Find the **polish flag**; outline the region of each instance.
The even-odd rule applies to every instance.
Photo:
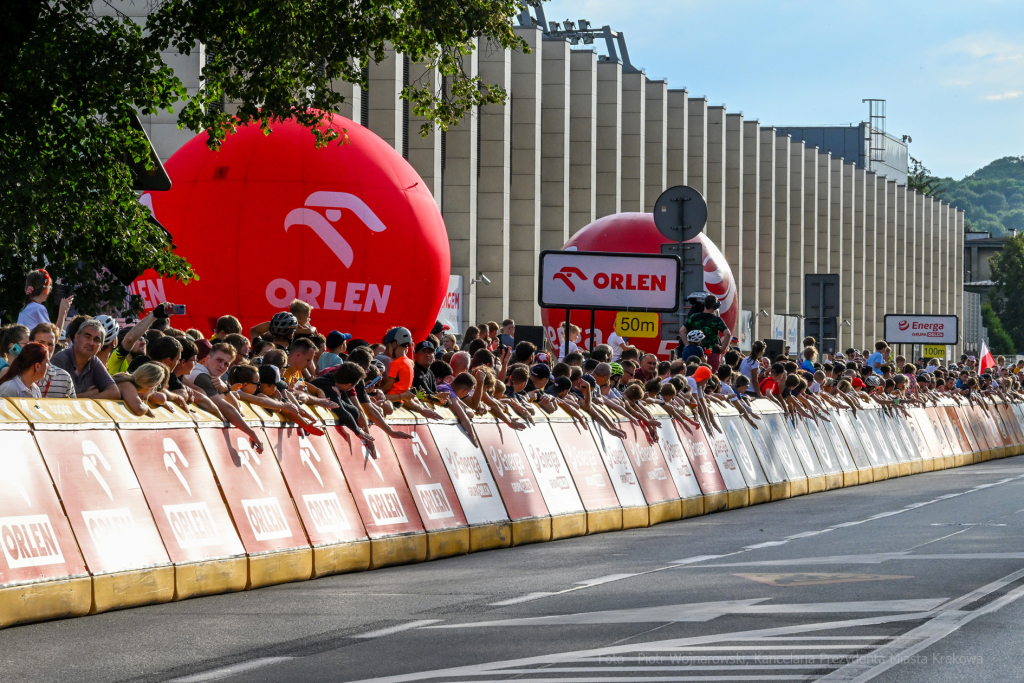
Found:
[[[983,374],[986,370],[995,366],[995,361],[993,356],[986,343],[982,340],[980,355],[979,374]]]

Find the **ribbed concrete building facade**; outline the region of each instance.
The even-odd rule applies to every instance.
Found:
[[[836,273],[841,277],[838,348],[867,347],[882,336],[885,313],[962,314],[964,212],[951,206],[781,131],[666,81],[649,79],[622,50],[609,56],[533,25],[514,29],[530,46],[531,54],[511,53],[483,41],[464,63],[467,72],[508,89],[509,104],[481,107],[445,133],[435,129],[424,139],[400,94],[407,82],[436,82],[437,75],[393,52],[368,68],[368,89],[338,84],[347,100],[340,113],[370,128],[406,157],[432,191],[444,217],[451,247],[452,275],[462,275],[465,324],[512,317],[522,326],[542,323],[536,300],[536,273],[539,251],[559,248],[572,234],[599,217],[624,211],[650,211],[660,191],[675,185],[687,184],[703,192],[710,208],[706,232],[727,257],[736,281],[741,310],[748,312],[744,340],[769,338],[778,333],[779,316],[803,318],[805,274]],[[145,121],[160,157],[166,159],[188,140],[166,116]],[[203,61],[201,49],[188,58],[166,55],[186,84],[195,88]]]

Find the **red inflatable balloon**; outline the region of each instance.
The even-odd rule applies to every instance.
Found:
[[[564,245],[563,250],[630,253],[660,253],[661,245],[672,242],[658,231],[651,213],[620,213],[601,218],[581,229]],[[705,290],[721,299],[721,318],[735,335],[739,314],[736,287],[732,271],[717,247],[703,232],[698,237],[689,241],[702,243]],[[543,308],[542,316],[546,336],[554,348],[561,344],[565,319],[564,310]],[[678,344],[674,341],[651,338],[630,337],[630,343],[647,352],[654,353],[662,359],[667,359],[670,351]],[[595,328],[596,343],[603,343],[614,330],[616,312],[598,311],[596,315]],[[589,334],[590,319],[589,310],[573,313],[572,322],[582,328],[582,346],[589,348]]]
[[[165,166],[174,184],[170,191],[143,194],[142,200],[173,235],[178,253],[189,260],[200,279],[187,285],[146,272],[131,287],[144,298],[147,309],[164,300],[186,305],[187,316],[172,318],[174,327],[212,330],[217,317],[230,313],[241,319],[245,332],[299,298],[315,306],[310,321],[324,334],[334,329],[377,343],[391,325],[410,327],[415,340],[425,339],[435,321],[448,286],[451,253],[442,216],[420,176],[398,152],[371,131],[347,119],[335,115],[332,128],[347,130],[348,142],[317,149],[311,132],[293,122],[278,122],[268,136],[256,125],[242,127],[215,153],[206,148],[206,134],[196,136],[169,159]]]

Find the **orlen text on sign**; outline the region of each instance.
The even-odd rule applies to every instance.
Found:
[[[670,255],[631,254],[571,251],[543,251],[540,256],[538,299],[540,306],[550,308],[571,308],[601,310],[635,310],[655,312],[671,312],[677,309],[678,282],[680,265],[678,257]]]
[[[886,314],[885,319],[885,342],[891,343],[931,344],[954,345],[958,343],[958,317],[954,315],[906,315]]]

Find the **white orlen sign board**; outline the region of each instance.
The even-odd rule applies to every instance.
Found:
[[[429,429],[448,472],[457,495],[469,524],[475,525],[509,520],[497,487],[482,451],[473,444],[457,424],[430,424]]]
[[[639,310],[667,312],[677,310],[678,284],[680,262],[677,256],[569,251],[543,251],[540,256],[540,271],[538,299],[541,307],[607,310]]]
[[[906,315],[886,314],[885,319],[885,341],[890,344],[897,343],[934,344],[956,345],[958,341],[958,317],[954,315],[939,316],[933,315]]]
[[[572,477],[549,425],[541,422],[517,433],[544,499],[550,513],[556,516],[584,512],[584,507]]]
[[[437,317],[439,321],[449,326],[449,333],[460,335],[463,331],[463,276],[450,274],[448,288]]]

